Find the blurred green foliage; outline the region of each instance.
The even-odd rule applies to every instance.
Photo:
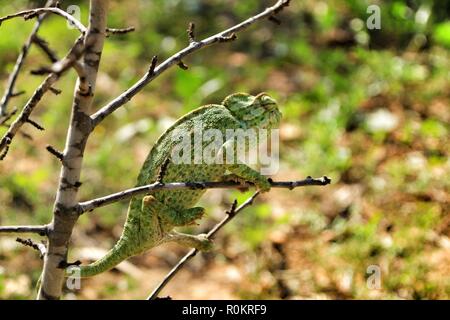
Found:
[[[81,200],[103,195],[132,186],[140,166],[155,139],[177,118],[200,105],[220,101],[232,91],[267,92],[279,99],[284,117],[281,132],[281,170],[276,179],[328,175],[333,179],[333,186],[292,191],[274,191],[235,220],[218,240],[218,252],[229,240],[244,246],[248,259],[230,258],[236,265],[255,264],[255,268],[244,268],[250,280],[233,291],[241,298],[409,298],[450,298],[449,208],[450,166],[448,155],[450,83],[450,3],[446,1],[419,0],[401,1],[315,1],[295,1],[280,15],[281,27],[265,21],[240,34],[237,41],[213,46],[186,59],[190,70],[172,69],[145,88],[140,94],[96,129],[88,145],[82,179]],[[147,69],[152,56],[158,55],[160,62],[187,44],[186,27],[190,21],[196,22],[196,37],[201,38],[219,31],[265,8],[271,1],[142,0],[133,2],[111,1],[110,27],[136,26],[136,33],[108,38],[103,53],[95,101],[96,110],[135,82]],[[49,222],[60,165],[44,151],[46,143],[63,149],[75,77],[71,72],[57,84],[64,94],[45,97],[33,116],[47,129],[43,134],[28,126],[23,130],[33,136],[33,142],[18,136],[0,168],[0,224]],[[98,209],[95,214],[82,217],[74,235],[74,246],[92,245],[111,246],[128,207],[125,202]],[[32,290],[18,295],[7,288],[24,273],[33,271],[32,284],[36,281],[40,263],[33,254],[23,247],[9,253],[2,249],[10,246],[2,244],[0,251],[0,298],[26,298],[33,295]],[[0,29],[0,75],[2,89],[33,23],[18,19],[3,23]],[[62,18],[50,17],[40,32],[61,57],[77,37],[76,31],[68,29]],[[26,94],[11,101],[11,106],[22,106],[41,80],[29,75],[29,70],[48,63],[40,51],[33,47],[19,78],[17,90],[26,90]],[[382,269],[382,289],[368,290],[366,268],[376,264]],[[381,10],[381,30],[366,29],[367,6],[377,4]],[[2,4],[0,16],[44,2],[17,0]],[[27,256],[36,260],[32,267],[11,268],[23,257],[16,252],[27,252]],[[284,263],[274,268],[269,246],[279,246]],[[81,6],[81,21],[87,22],[86,1],[63,1],[62,8],[75,4]],[[115,297],[121,288],[110,282],[100,296]],[[229,191],[223,207],[234,197],[243,202],[249,194]],[[204,203],[210,211],[217,209],[217,202],[206,198]],[[263,287],[268,272],[273,280]],[[126,288],[132,292],[138,285],[132,283]],[[350,286],[342,279],[351,279]]]

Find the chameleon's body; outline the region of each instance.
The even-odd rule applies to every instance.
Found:
[[[201,107],[182,117],[161,136],[152,149],[143,165],[137,180],[137,187],[155,182],[163,165],[169,161],[164,173],[162,182],[222,181],[227,178],[225,173],[229,172],[236,178],[252,182],[263,191],[267,191],[270,187],[268,180],[258,172],[244,164],[176,164],[170,159],[172,150],[177,142],[173,135],[174,131],[187,135],[192,135],[193,131],[200,126],[205,130],[213,128],[223,132],[227,129],[265,128],[270,129],[278,126],[281,116],[275,101],[266,94],[255,96],[240,93],[229,96],[220,104],[214,104]],[[203,235],[191,235],[174,232],[173,227],[185,226],[193,223],[204,215],[204,208],[194,206],[206,190],[178,189],[180,190],[162,190],[153,192],[146,196],[136,196],[131,199],[123,232],[121,237],[113,248],[101,259],[89,265],[79,267],[81,277],[89,277],[103,272],[112,268],[123,260],[143,252],[162,243],[172,241],[201,250],[207,250],[211,248],[211,242]]]

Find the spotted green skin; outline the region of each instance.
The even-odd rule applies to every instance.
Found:
[[[202,250],[209,250],[213,244],[203,235],[191,235],[174,232],[172,228],[191,224],[204,215],[204,208],[194,207],[206,190],[195,190],[181,189],[179,190],[162,190],[153,192],[146,196],[136,196],[131,199],[123,232],[115,246],[101,259],[91,264],[80,267],[80,277],[89,277],[107,271],[122,261],[163,243],[173,241],[185,246],[192,247]],[[171,134],[176,130],[184,134],[192,134],[195,129],[202,125],[204,130],[212,128],[219,129],[224,133],[226,129],[265,128],[269,129],[278,127],[281,116],[276,102],[265,93],[254,96],[243,93],[239,93],[228,96],[221,104],[214,104],[201,107],[182,117],[161,136],[152,149],[144,163],[137,180],[137,187],[155,182],[162,166],[170,156],[176,141]],[[245,164],[176,164],[169,161],[162,182],[178,182],[221,181],[226,180],[226,171],[230,172],[235,178],[252,182],[262,191],[267,191],[271,188],[267,178]]]

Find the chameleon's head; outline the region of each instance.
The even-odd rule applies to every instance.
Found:
[[[222,103],[232,113],[234,117],[243,122],[249,127],[254,127],[267,129],[278,128],[281,117],[281,112],[279,111],[277,102],[271,97],[265,93],[261,93],[255,96],[244,93],[236,93],[227,97]]]

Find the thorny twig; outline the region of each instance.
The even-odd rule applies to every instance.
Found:
[[[42,38],[37,35],[35,35],[33,39],[33,41],[36,45],[38,47],[43,51],[52,63],[54,63],[58,61],[59,59],[55,52],[50,48],[47,42]]]
[[[46,245],[43,243],[36,243],[30,239],[28,239],[16,238],[16,241],[24,245],[32,248],[36,250],[40,253],[40,257],[42,260],[46,253]]]
[[[76,63],[83,51],[83,47],[82,36],[76,40],[74,45],[66,56],[66,57],[53,64],[51,67],[45,69],[50,73],[35,91],[32,96],[27,102],[19,115],[11,125],[0,141],[0,160],[3,160],[7,153],[12,140],[21,127],[26,123],[29,123],[28,119],[34,109],[47,91],[51,90],[52,86],[64,72]]]
[[[108,37],[112,35],[116,35],[125,34],[135,31],[135,27],[131,26],[132,27],[122,28],[107,28],[106,30],[107,34],[106,36]]]
[[[33,233],[38,234],[42,236],[46,236],[48,232],[48,226],[44,225],[40,226],[0,226],[0,233]]]
[[[17,78],[21,68],[29,51],[32,44],[35,39],[40,28],[42,21],[46,18],[47,12],[38,17],[37,21],[34,26],[34,27],[25,43],[22,48],[21,52],[17,58],[14,68],[9,77],[4,94],[0,101],[0,116],[8,116],[7,110],[7,106],[10,98],[14,97],[18,95],[18,93],[14,93],[14,89]],[[52,0],[47,1],[46,7],[52,6],[58,1]]]
[[[78,208],[78,213],[81,214],[109,204],[128,199],[134,196],[146,194],[152,191],[161,190],[188,189],[208,189],[229,188],[244,189],[254,186],[250,183],[242,184],[238,182],[230,181],[225,181],[221,182],[179,182],[165,183],[157,182],[147,185],[133,188],[95,199],[79,203]],[[299,187],[316,185],[321,186],[328,185],[331,181],[327,176],[317,179],[309,177],[303,180],[295,181],[271,182],[271,186],[274,188],[284,188],[293,189]]]
[[[147,185],[130,189],[103,197],[79,203],[77,210],[79,214],[123,200],[125,200],[137,195],[146,194],[152,191],[160,190],[189,189],[208,189],[227,188],[246,189],[253,186],[251,183],[242,183],[231,181],[225,181],[221,182],[177,182],[167,183],[157,182]],[[293,181],[271,181],[272,188],[286,188],[291,190],[298,187],[309,186],[324,186],[330,184],[331,180],[327,176],[317,179],[309,177],[303,180]],[[0,227],[0,233],[37,233],[45,236],[47,230],[47,226],[20,226]],[[64,160],[59,158],[62,154],[51,146],[47,146],[48,151],[56,156],[60,161]],[[166,169],[162,166],[160,174],[164,176]]]

